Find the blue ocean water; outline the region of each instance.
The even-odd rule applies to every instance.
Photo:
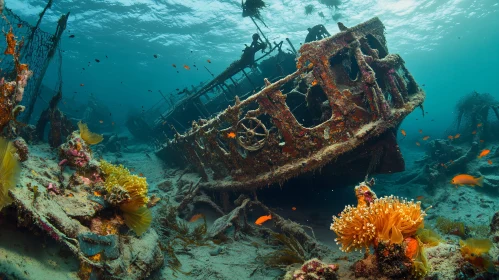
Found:
[[[71,11],[66,30],[61,39],[62,58],[63,101],[85,104],[92,95],[109,107],[113,117],[114,132],[129,135],[125,123],[129,112],[143,112],[164,98],[161,93],[179,98],[178,90],[205,82],[221,72],[234,61],[240,58],[244,46],[251,44],[251,35],[258,31],[251,19],[241,16],[241,2],[237,0],[110,0],[97,1],[83,0],[60,0],[54,2],[41,23],[42,30],[52,33],[61,15]],[[267,0],[267,6],[261,13],[264,24],[257,21],[263,32],[271,42],[279,42],[288,38],[297,49],[304,41],[308,28],[322,23],[332,35],[339,31],[337,21],[351,27],[378,16],[384,25],[389,52],[401,55],[407,68],[425,91],[424,116],[419,108],[405,118],[396,133],[408,170],[401,174],[379,176],[382,186],[377,191],[380,196],[392,194],[412,198],[426,196],[432,201],[424,201],[425,206],[437,204],[435,213],[470,222],[475,217],[485,224],[497,209],[482,209],[458,202],[463,211],[455,211],[457,191],[447,183],[445,192],[438,188],[434,197],[423,187],[417,184],[390,186],[391,182],[413,171],[416,161],[426,157],[426,144],[435,139],[446,139],[457,118],[456,103],[471,92],[489,93],[499,101],[498,67],[499,59],[499,1],[492,0],[345,0],[336,8],[328,7],[319,1]],[[330,216],[340,213],[346,204],[354,204],[356,199],[350,189],[333,189],[343,183],[314,180],[315,186],[305,185],[311,179],[306,177],[300,181],[311,191],[296,197],[296,189],[288,196],[281,190],[270,194],[262,191],[265,202],[274,207],[286,207],[288,218],[315,228],[319,240],[334,246],[329,228]],[[156,185],[167,176],[162,165],[151,166],[152,147],[139,144],[127,155],[107,153],[117,163],[126,162]],[[47,1],[38,0],[8,0],[6,6],[34,26]],[[486,191],[467,188],[458,195],[479,201],[490,199]],[[42,83],[53,89],[58,80],[57,63],[52,63]],[[308,16],[305,12],[305,5],[313,5],[313,13]],[[481,213],[473,217],[465,216],[468,212]],[[445,200],[452,189],[451,202]],[[420,140],[424,136],[430,136],[430,141]],[[257,218],[258,214],[250,213],[250,218]],[[163,275],[156,279],[171,279]],[[432,214],[432,224],[437,214]],[[300,211],[288,210],[297,207]],[[407,135],[400,134],[402,128]]]
[[[150,106],[162,98],[156,90],[167,93],[176,89],[209,80],[212,76],[201,67],[207,66],[211,72],[218,74],[233,61],[238,59],[245,44],[249,44],[256,29],[249,18],[241,18],[240,1],[200,0],[182,1],[178,0],[104,1],[73,1],[61,0],[54,3],[41,25],[45,31],[52,32],[60,15],[71,12],[66,32],[61,43],[64,50],[63,67],[64,91],[70,93],[77,91],[76,100],[83,101],[92,93],[117,110],[115,118],[123,117],[129,107]],[[429,130],[437,132],[442,125],[447,125],[453,114],[453,106],[459,97],[471,91],[488,92],[497,96],[499,89],[495,79],[497,75],[496,65],[499,61],[499,54],[496,50],[499,40],[497,33],[499,26],[499,4],[494,0],[420,0],[344,1],[337,10],[311,0],[317,13],[306,16],[303,8],[309,2],[284,0],[268,1],[268,7],[262,11],[262,16],[268,28],[261,26],[271,42],[289,38],[297,48],[304,40],[308,28],[322,22],[333,34],[338,31],[334,17],[350,27],[378,15],[385,25],[389,51],[400,54],[418,82],[425,85],[427,96],[425,107],[429,113],[428,117],[416,123],[414,114],[405,121],[404,127],[419,127],[423,125]],[[46,1],[27,0],[10,0],[6,5],[34,25]],[[55,68],[47,75],[45,83],[49,85],[56,83]],[[199,71],[182,69],[183,64],[192,65],[197,63]],[[323,12],[325,19],[318,16],[317,12]],[[76,38],[68,38],[73,33]],[[102,62],[95,63],[96,58]]]

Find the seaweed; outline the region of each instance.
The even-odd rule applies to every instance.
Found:
[[[438,217],[436,221],[436,228],[445,234],[450,234],[458,236],[464,238],[466,235],[466,227],[464,223],[462,222],[453,221],[447,218],[443,217]]]
[[[173,273],[172,273],[174,277],[177,277],[176,273],[180,273],[185,275],[189,275],[192,273],[190,272],[185,272],[180,269],[182,265],[176,255],[173,247],[174,243],[174,241],[170,241],[165,245],[160,243],[160,247],[162,251],[166,252],[166,253],[168,257],[167,266],[171,269]]]
[[[260,13],[261,10],[266,7],[266,3],[262,0],[247,0],[244,2],[241,0],[241,5],[243,10],[242,15],[244,17],[249,17],[258,19],[261,22],[266,26],[265,22],[264,22]]]
[[[175,273],[179,272],[185,275],[189,275],[191,273],[180,270],[181,264],[175,254],[174,245],[180,245],[184,251],[187,251],[187,247],[192,246],[210,246],[206,239],[207,225],[206,217],[203,217],[204,222],[198,225],[191,230],[188,223],[182,220],[181,221],[177,220],[177,208],[166,205],[159,209],[158,214],[159,220],[156,227],[162,239],[165,240],[166,244],[161,246],[162,250],[165,251],[168,257],[168,267]]]
[[[417,231],[416,235],[423,244],[428,246],[430,247],[437,246],[440,242],[442,239],[436,232],[430,229],[424,229],[422,228]]]
[[[418,249],[417,254],[414,260],[413,261],[412,270],[412,274],[415,279],[423,279],[428,273],[431,269],[431,267],[429,263],[428,264],[428,259],[426,255],[425,248],[423,242],[418,238],[420,237],[416,237],[416,239],[418,243]],[[433,233],[434,235],[438,237],[433,231],[429,230],[428,231],[429,233]]]
[[[289,237],[284,234],[276,233],[272,233],[273,238],[279,243],[284,246],[280,249],[275,251],[263,257],[263,260],[265,264],[271,267],[281,267],[286,266],[297,263],[302,263],[306,260],[305,252],[303,248],[297,240],[293,237]]]
[[[489,225],[488,225],[482,224],[484,225],[470,226],[468,227],[470,232],[470,235],[475,237],[476,238],[478,237],[483,238],[487,238],[490,233],[490,229]]]

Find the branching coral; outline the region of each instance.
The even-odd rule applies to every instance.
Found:
[[[12,143],[0,137],[0,203],[0,210],[11,202],[8,192],[15,187],[19,176],[20,170],[19,164],[17,159],[15,155],[15,149]]]
[[[117,202],[119,207],[124,213],[125,222],[127,226],[134,230],[139,236],[149,228],[152,220],[152,215],[150,211],[146,206],[148,200],[147,196],[148,186],[145,178],[130,174],[129,170],[121,165],[119,166],[113,165],[105,161],[100,161],[100,167],[105,176],[104,183],[108,193],[110,193],[109,197],[113,197],[113,191],[120,190],[125,190],[127,194],[120,193],[119,197],[124,198]]]
[[[81,138],[89,145],[94,145],[99,143],[103,140],[103,136],[99,134],[94,133],[89,131],[87,124],[85,124],[80,121],[78,124],[79,129]]]
[[[342,246],[342,250],[347,252],[356,249],[367,248],[380,242],[387,242],[395,244],[401,244],[405,237],[413,236],[419,228],[423,227],[425,211],[421,210],[420,202],[406,201],[393,196],[387,196],[375,200],[368,206],[364,206],[360,205],[356,207],[348,206],[342,212],[339,217],[334,216],[331,228],[338,236],[335,241]]]

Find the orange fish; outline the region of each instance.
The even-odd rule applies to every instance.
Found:
[[[204,214],[197,214],[193,215],[190,219],[189,222],[194,222],[201,218],[204,218]]]
[[[460,134],[456,134],[454,137],[454,139],[458,139],[460,136]]]
[[[114,122],[111,123],[113,127],[115,124]]]
[[[451,135],[449,135],[448,138],[449,140],[453,140],[455,138]]]
[[[429,139],[430,137],[431,136],[426,136],[421,139],[424,141],[425,141]]]
[[[68,192],[67,197],[74,197],[73,193],[69,193]]]
[[[486,149],[484,149],[480,154],[478,157],[479,158],[481,158],[488,155],[490,152],[490,150]]]
[[[441,163],[441,165],[442,167],[447,168],[447,166],[443,163]]]
[[[312,86],[318,85],[316,84],[318,83],[317,80],[315,80],[312,82]]]
[[[484,143],[484,140],[480,140],[480,143]]]
[[[489,165],[492,165],[494,163],[490,160],[487,161]]]
[[[255,222],[255,224],[260,226],[267,221],[272,219],[271,215],[266,215],[259,217]]]
[[[101,193],[96,191],[93,192],[94,196],[100,197],[101,195]]]
[[[483,185],[483,177],[476,178],[470,175],[465,174],[461,174],[456,176],[449,182],[452,184],[456,186],[456,188],[459,186],[468,185],[473,187],[478,185],[478,186],[482,187]]]
[[[478,126],[476,127],[480,127],[484,124],[480,123],[476,125]]]
[[[415,143],[417,144],[415,145],[420,146],[420,143],[418,142]]]
[[[405,138],[406,136],[406,132],[403,128],[401,131],[401,133]]]
[[[418,196],[415,198],[419,201],[423,199],[425,197],[423,196]]]
[[[140,178],[141,177],[144,177],[144,174],[143,173],[139,173]]]
[[[476,130],[475,129],[472,133],[474,136],[476,134]]]
[[[186,70],[190,70],[190,67],[187,65],[183,65],[183,66]]]
[[[422,132],[422,129],[419,129],[419,133],[422,134],[423,130]]]
[[[175,68],[176,68],[176,65],[174,64],[171,65]]]
[[[295,207],[290,208],[294,211],[298,208]]]
[[[236,136],[237,135],[233,132],[231,132],[227,134],[227,137],[231,139],[234,139]]]
[[[85,85],[83,83],[79,85],[82,87]]]
[[[211,63],[211,60],[208,59],[207,62],[210,63]]]

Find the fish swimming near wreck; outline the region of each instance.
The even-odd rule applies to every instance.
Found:
[[[481,177],[476,178],[470,175],[466,174],[461,174],[456,176],[451,180],[451,184],[455,185],[456,187],[466,185],[473,186],[471,187],[478,186],[483,187],[483,176]]]
[[[263,223],[267,222],[267,221],[272,219],[272,217],[269,213],[269,215],[265,215],[258,218],[255,222],[255,224],[260,226],[264,224]]]
[[[486,149],[485,149],[479,154],[478,158],[481,158],[487,156],[490,152],[490,150]]]

